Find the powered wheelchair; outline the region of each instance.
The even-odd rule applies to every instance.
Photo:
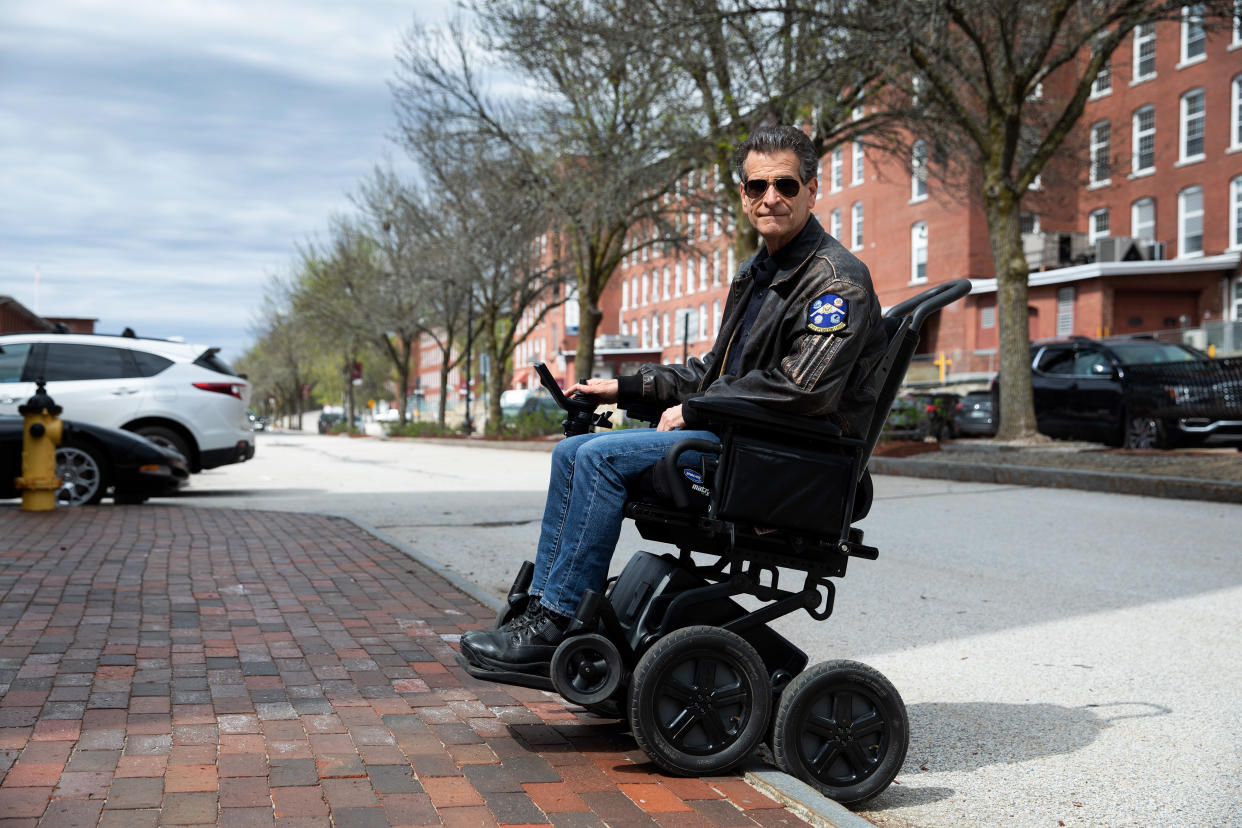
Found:
[[[907,716],[900,694],[886,678],[865,664],[838,660],[807,667],[808,656],[767,624],[800,608],[819,621],[833,611],[836,578],[844,577],[848,558],[876,559],[878,550],[863,543],[863,532],[852,525],[869,514],[873,490],[867,463],[918,342],[924,318],[970,292],[969,280],[938,285],[890,309],[883,319],[889,344],[877,368],[879,395],[866,437],[853,440],[825,421],[787,415],[743,401],[696,399],[683,403],[720,438],[721,445],[689,438],[675,444],[623,507],[644,539],[674,545],[677,555],[638,552],[602,592],[587,591],[551,663],[550,676],[488,670],[459,657],[462,666],[476,678],[555,691],[569,701],[606,716],[626,716],[638,745],[662,768],[677,775],[713,775],[737,766],[766,739],[779,766],[842,803],[860,802],[882,792],[900,771],[908,746]],[[584,399],[566,398],[544,366],[537,365],[543,384],[568,414],[563,424],[569,436],[609,426],[608,415]],[[517,576],[498,625],[525,611],[534,565],[527,561]],[[630,415],[654,422],[659,412],[627,410]]]

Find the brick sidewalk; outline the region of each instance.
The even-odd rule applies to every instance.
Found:
[[[684,780],[663,775],[640,753],[622,723],[593,717],[552,694],[474,681],[456,666],[453,644],[463,630],[492,623],[492,613],[429,570],[345,520],[306,515],[174,507],[95,507],[26,515],[11,504],[0,506],[0,826],[126,826],[217,824],[225,826],[550,825],[806,825],[736,776]]]

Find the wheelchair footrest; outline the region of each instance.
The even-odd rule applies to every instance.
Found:
[[[493,670],[476,665],[468,661],[461,653],[457,653],[456,658],[459,664],[468,674],[477,679],[490,682],[519,686],[548,691],[555,692],[555,688],[549,676],[508,671]]]

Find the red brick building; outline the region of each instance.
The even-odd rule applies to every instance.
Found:
[[[1079,127],[1079,136],[1046,171],[1023,214],[1024,243],[1031,268],[1028,318],[1032,339],[1073,335],[1101,336],[1156,332],[1225,352],[1242,351],[1242,27],[1206,35],[1190,18],[1143,28],[1125,40],[1096,84]],[[996,287],[986,221],[978,196],[951,192],[933,176],[919,172],[929,153],[915,143],[910,164],[848,143],[823,157],[816,214],[823,225],[868,265],[885,308],[937,283],[965,277],[974,281],[972,295],[927,321],[917,361],[906,378],[912,383],[940,384],[936,356],[948,360],[945,384],[985,382],[997,368]],[[669,256],[650,251],[632,256],[617,270],[601,303],[604,313],[597,349],[596,374],[622,374],[641,361],[675,362],[711,348],[730,280],[735,272],[728,226],[713,215],[689,213],[687,223],[695,251]],[[545,360],[562,381],[570,380],[576,330],[567,308],[538,327],[515,361],[514,387],[530,386],[530,361]]]

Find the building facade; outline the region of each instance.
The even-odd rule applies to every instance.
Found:
[[[1182,19],[1140,28],[1125,40],[1096,82],[1076,136],[1049,167],[1023,207],[1023,242],[1031,268],[1028,316],[1030,338],[1155,334],[1223,353],[1242,353],[1242,26],[1206,33],[1188,11]],[[898,159],[852,143],[836,148],[822,159],[816,218],[869,266],[883,306],[889,307],[932,285],[963,277],[973,280],[972,295],[929,319],[907,383],[924,385],[983,384],[998,368],[996,284],[986,220],[979,197],[953,190],[930,173],[927,145],[915,135],[908,159]],[[643,361],[678,362],[711,349],[730,281],[736,271],[729,222],[716,214],[690,211],[686,220],[688,249],[675,252],[649,247],[625,259],[600,302],[604,315],[597,344],[596,375],[621,375]],[[531,387],[530,361],[545,361],[563,383],[571,380],[576,328],[555,322],[556,314],[536,327],[515,361],[514,387]]]

